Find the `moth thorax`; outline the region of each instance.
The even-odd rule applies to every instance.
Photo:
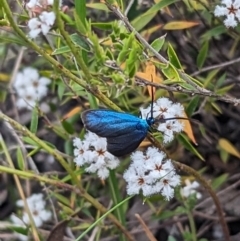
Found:
[[[148,117],[146,120],[149,126],[153,125],[155,122],[154,118],[152,117]]]

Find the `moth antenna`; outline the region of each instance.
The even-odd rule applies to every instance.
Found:
[[[153,119],[153,109],[154,95],[153,86],[151,86],[151,96],[152,94],[151,98],[152,96],[151,105],[151,119]],[[153,82],[153,78],[151,74],[151,77],[152,81],[150,82]]]

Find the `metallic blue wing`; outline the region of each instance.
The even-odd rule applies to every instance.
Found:
[[[139,133],[143,133],[141,132],[147,133],[149,126],[145,120],[130,114],[124,113],[108,110],[87,110],[82,113],[82,120],[86,128],[92,132],[93,132],[102,137],[118,137],[118,136],[126,134],[137,129]]]
[[[87,110],[82,113],[82,119],[84,124],[87,129],[93,132],[102,137],[107,137],[107,148],[109,152],[116,156],[122,156],[127,154],[135,150],[146,136],[149,128],[149,126],[146,120],[137,117],[130,114],[124,113],[108,110]]]

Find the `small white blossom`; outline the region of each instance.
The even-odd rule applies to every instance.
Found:
[[[50,220],[52,215],[51,212],[45,209],[46,203],[44,199],[43,198],[43,194],[33,194],[33,195],[27,198],[26,201],[32,215],[36,227],[38,227],[42,226],[43,222],[49,221]],[[15,225],[25,227],[25,225],[31,224],[30,223],[30,219],[27,212],[23,211],[22,217],[21,218],[17,217],[13,214],[10,216],[11,220]],[[17,206],[21,208],[25,207],[24,206],[24,204],[23,200],[18,200],[16,203]]]
[[[30,0],[26,5],[27,8],[32,8],[36,5],[38,4],[38,0]]]
[[[149,147],[145,153],[138,151],[134,152],[131,156],[132,161],[128,169],[123,176],[127,184],[127,193],[130,195],[137,194],[141,191],[144,196],[149,196],[155,194],[160,193],[168,200],[172,198],[174,193],[174,187],[180,184],[180,178],[175,172],[175,170],[170,160],[166,160],[165,153],[161,152],[156,148]]]
[[[47,95],[47,91],[48,91],[47,85],[50,83],[50,79],[49,79],[45,77],[39,77],[39,74],[37,70],[33,68],[29,67],[27,67],[21,72],[17,73],[16,78],[13,84],[14,87],[16,91],[18,98],[16,102],[16,106],[20,109],[25,108],[31,109],[37,104],[35,103],[41,100],[41,99]]]
[[[53,25],[55,21],[56,17],[54,12],[49,12],[43,11],[38,17],[30,19],[28,23],[28,26],[30,30],[29,35],[30,38],[35,38],[41,33],[44,35],[46,35],[49,31]]]
[[[74,157],[75,155],[74,162],[75,162],[77,166],[85,166],[85,171],[91,173],[97,173],[98,177],[102,179],[106,179],[109,175],[109,169],[111,170],[116,168],[119,164],[119,159],[117,158],[107,151],[107,145],[106,138],[102,138],[93,133],[89,132],[85,135],[85,140],[80,140],[79,138],[75,138],[73,141],[74,151]]]
[[[224,20],[224,24],[227,28],[232,27],[234,27],[233,28],[237,26],[238,22],[240,22],[240,0],[222,0],[221,3],[221,5],[217,5],[214,11],[214,15],[217,17],[224,16],[226,16],[226,19]]]
[[[196,189],[199,187],[199,183],[196,181],[190,182],[187,178],[185,181],[185,186],[182,188],[181,188],[180,192],[182,196],[187,198],[188,197],[191,195],[196,195],[197,200],[198,199],[201,199],[202,196],[203,195],[195,190]]]
[[[30,0],[26,5],[27,8],[29,9],[38,8],[47,9],[47,6],[52,6],[54,2],[54,0]],[[59,6],[63,5],[62,4],[62,0],[59,1]]]
[[[161,132],[162,132],[163,136],[163,143],[167,143],[173,140],[174,138],[174,134],[183,131],[184,126],[182,122],[177,119],[170,120],[166,120],[169,118],[184,117],[184,108],[181,104],[177,103],[173,103],[172,101],[167,98],[163,97],[165,98],[160,98],[155,102],[153,104],[153,117],[155,120],[155,124],[153,125],[157,125],[156,129]],[[141,110],[142,118],[149,118],[151,115],[151,107],[150,105],[147,109],[141,108]]]

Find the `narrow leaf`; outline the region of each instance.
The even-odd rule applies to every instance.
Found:
[[[197,64],[198,68],[200,68],[201,69],[204,64],[206,59],[208,55],[209,43],[210,42],[206,41],[201,48],[197,57]]]
[[[32,112],[31,121],[30,127],[30,131],[33,133],[36,133],[37,132],[38,124],[38,112],[37,108],[34,108]]]
[[[227,152],[228,153],[239,158],[240,158],[240,153],[231,142],[230,143],[227,139],[221,138],[218,143],[220,147],[221,148]]]
[[[167,51],[170,62],[170,63],[178,69],[182,69],[181,63],[180,62],[176,54],[176,53],[173,48],[171,44],[169,42],[168,46],[168,50]]]
[[[183,145],[186,149],[190,151],[197,156],[200,160],[204,161],[204,158],[202,156],[193,146],[188,140],[185,135],[181,134],[180,135],[179,134],[177,138],[179,139],[179,140]]]

